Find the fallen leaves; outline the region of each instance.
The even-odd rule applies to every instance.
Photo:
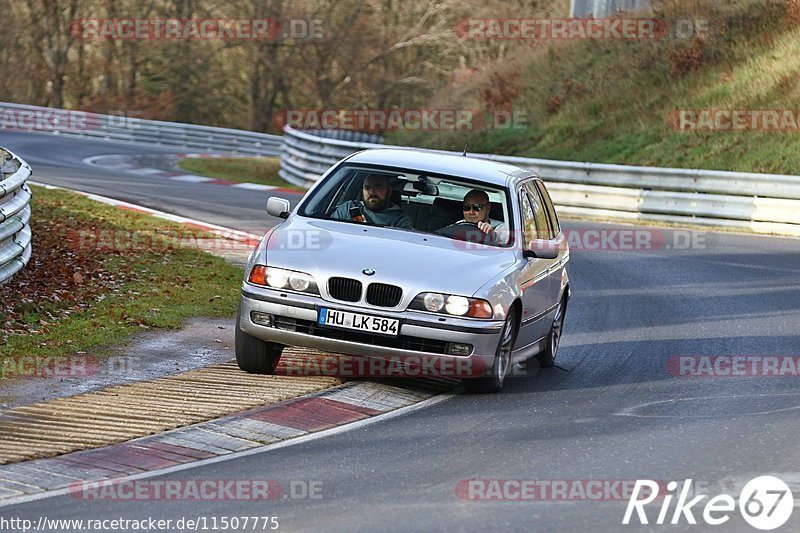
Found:
[[[10,335],[24,335],[45,332],[61,320],[90,308],[94,302],[104,299],[107,292],[118,291],[122,284],[134,278],[135,274],[126,265],[126,251],[96,250],[70,237],[78,232],[96,230],[97,226],[90,222],[72,217],[59,216],[61,209],[56,205],[37,203],[31,222],[33,237],[33,252],[29,264],[9,283],[2,286],[0,304],[0,335],[5,343]]]

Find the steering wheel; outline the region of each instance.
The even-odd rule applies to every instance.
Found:
[[[491,237],[479,229],[478,224],[463,220],[436,230],[436,234],[449,237],[460,240],[474,243],[487,244],[491,242]]]

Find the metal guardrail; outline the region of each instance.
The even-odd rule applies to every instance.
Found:
[[[282,136],[231,129],[134,118],[128,117],[0,102],[0,130],[34,131],[81,138],[170,147],[177,147],[214,153],[227,153],[258,156],[278,156],[282,140]]]
[[[760,233],[774,233],[800,236],[800,176],[717,171],[647,167],[558,161],[486,154],[472,154],[472,156],[535,169],[543,178],[560,212],[567,215],[606,219],[625,219],[721,226],[750,230]],[[284,144],[281,156],[280,177],[297,185],[310,186],[332,165],[353,152],[370,148],[397,147],[372,143],[359,143],[326,138],[295,130],[287,126],[284,130]]]
[[[650,8],[651,0],[571,0],[570,7],[570,17],[589,17],[600,18],[614,15],[621,11],[633,11],[641,9]]]
[[[533,168],[547,181],[550,192],[562,213],[596,218],[641,219],[657,221],[747,228],[756,232],[800,235],[800,176],[630,166],[558,161],[474,153],[473,156]],[[382,146],[380,137],[356,132],[342,131],[307,133],[285,126],[283,136],[228,129],[122,117],[17,104],[0,103],[0,129],[49,132],[53,134],[148,145],[179,147],[207,152],[265,156],[281,155],[280,177],[297,185],[310,186],[333,164],[355,151]],[[0,233],[0,243],[9,237],[4,233]]]
[[[316,136],[320,137],[346,141],[376,144],[383,144],[384,140],[382,136],[378,134],[345,130],[315,130],[313,134]]]
[[[31,256],[31,230],[29,224],[31,211],[29,203],[31,198],[31,192],[26,183],[31,175],[31,170],[26,162],[7,150],[0,149],[1,164],[0,169],[0,285],[6,282],[27,264]]]
[[[309,187],[331,166],[343,158],[355,152],[369,148],[382,147],[382,144],[360,142],[306,133],[285,125],[281,155],[281,166],[279,173],[282,179],[299,186]]]

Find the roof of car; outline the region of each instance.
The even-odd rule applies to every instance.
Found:
[[[425,173],[442,174],[477,180],[496,186],[505,186],[509,177],[521,178],[536,175],[535,171],[504,163],[473,157],[426,150],[397,148],[377,148],[359,152],[351,156],[347,161],[353,163],[386,166],[418,171]]]

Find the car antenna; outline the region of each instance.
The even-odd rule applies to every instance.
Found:
[[[462,156],[466,157],[467,155],[467,146],[468,146],[466,142],[465,145]]]

